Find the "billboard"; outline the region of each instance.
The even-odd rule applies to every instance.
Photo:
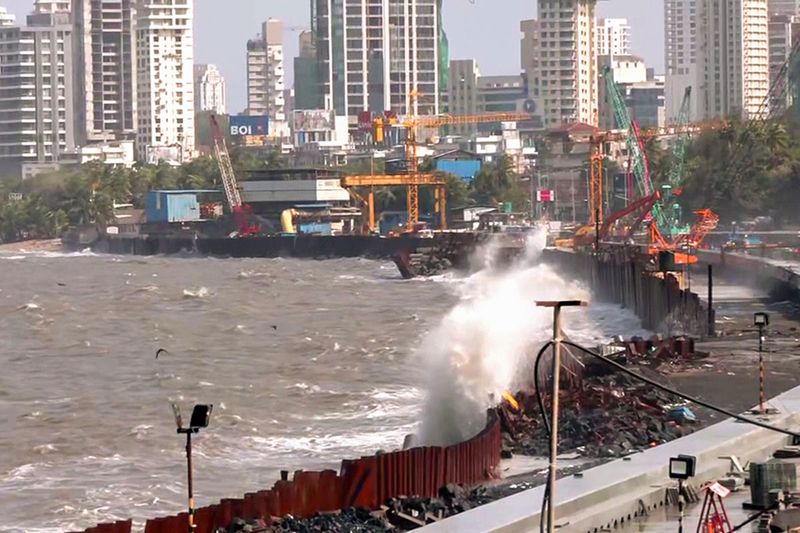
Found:
[[[230,134],[232,137],[251,136],[259,136],[268,134],[269,120],[269,116],[231,115],[230,118]]]
[[[325,110],[295,110],[293,116],[293,127],[294,131],[310,131],[335,130],[334,114],[333,111]]]

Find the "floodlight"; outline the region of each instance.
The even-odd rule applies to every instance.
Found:
[[[670,458],[669,463],[669,477],[672,479],[685,480],[695,476],[696,459],[694,456],[680,455],[679,456]]]

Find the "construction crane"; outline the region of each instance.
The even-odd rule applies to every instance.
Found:
[[[613,78],[613,72],[609,66],[605,66],[603,72],[607,91],[611,98],[612,106],[618,128],[628,133],[626,140],[627,149],[632,156],[633,171],[639,190],[639,196],[646,196],[650,194],[650,183],[644,147],[639,137],[638,126],[631,119],[628,114],[627,107],[618,86]]]
[[[409,116],[403,121],[403,125],[408,131],[406,142],[406,150],[410,175],[418,175],[417,134],[417,128],[437,128],[448,125],[460,125],[501,122],[516,122],[532,119],[531,115],[527,113],[483,113],[485,114],[459,116],[449,115],[423,116]],[[407,188],[407,197],[409,213],[409,228],[418,221],[418,204],[419,186],[410,184]],[[412,102],[419,96],[415,90],[412,94]],[[444,210],[440,214],[444,217]],[[412,217],[412,208],[415,212]]]
[[[625,227],[625,232],[622,237],[625,242],[631,238],[660,197],[661,192],[657,191],[649,195],[638,199],[626,207],[609,215],[597,229],[590,225],[583,226],[577,230],[573,237],[556,241],[556,246],[575,247],[586,247],[606,241],[610,235],[612,227],[618,222],[636,213],[636,219]]]
[[[676,198],[682,193],[683,174],[686,160],[686,148],[688,144],[689,136],[689,131],[683,131],[679,135],[673,146],[671,166],[666,180],[662,187],[662,199],[653,207],[653,216],[662,233],[672,238],[689,233],[690,229],[687,225],[681,225],[682,212]],[[690,85],[685,91],[678,119],[678,128],[685,129],[689,123],[689,118],[692,89]]]
[[[345,189],[365,207],[366,211],[363,227],[371,233],[377,229],[374,191],[375,187],[382,187],[403,186],[408,190],[413,188],[417,190],[422,186],[430,186],[434,187],[436,202],[436,210],[440,216],[440,223],[441,229],[447,229],[446,212],[446,190],[447,182],[445,178],[431,174],[417,174],[344,176],[341,180],[341,186]],[[409,228],[413,230],[415,225],[419,223],[419,216],[418,193],[413,201],[410,194],[408,200]],[[366,188],[368,192],[365,199],[355,190],[358,188]]]
[[[408,164],[408,174],[379,176],[348,176],[342,179],[341,184],[358,201],[368,210],[363,227],[374,233],[376,226],[374,187],[401,186],[406,187],[406,199],[408,215],[408,229],[413,230],[419,222],[419,187],[424,186],[433,186],[435,195],[435,209],[439,216],[441,229],[447,229],[446,210],[446,180],[431,173],[419,173],[417,146],[417,128],[437,128],[448,125],[458,125],[501,122],[514,122],[532,119],[531,115],[526,113],[485,113],[487,114],[461,116],[447,115],[423,116],[408,116],[399,124],[407,130],[405,147]],[[362,197],[355,188],[368,188],[367,197]],[[411,95],[412,103],[418,98],[418,92],[413,91]],[[375,128],[383,128],[384,121],[378,121]]]
[[[226,143],[215,115],[210,114],[210,124],[214,145],[214,149],[219,168],[225,194],[230,209],[237,228],[237,236],[252,236],[260,233],[260,226],[250,222],[252,218],[252,210],[250,206],[243,203]]]

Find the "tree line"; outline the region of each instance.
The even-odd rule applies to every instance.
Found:
[[[776,227],[800,224],[800,212],[797,208],[800,197],[800,122],[792,115],[781,119],[756,123],[733,119],[718,128],[707,130],[693,137],[688,144],[682,191],[679,201],[683,208],[685,222],[691,222],[691,211],[708,207],[719,214],[723,223],[740,221],[757,216],[771,216]],[[651,141],[646,145],[650,166],[651,176],[657,184],[665,181],[670,168],[674,163],[671,152],[662,145]]]
[[[205,156],[179,166],[174,166],[164,162],[154,165],[137,165],[131,168],[106,166],[100,162],[90,162],[80,166],[68,167],[25,180],[18,178],[0,177],[0,242],[12,242],[21,240],[58,237],[69,227],[95,223],[101,224],[113,218],[114,204],[131,204],[136,208],[143,208],[147,191],[159,189],[216,189],[222,191],[222,183],[216,158]],[[276,167],[279,163],[274,152],[262,152],[233,148],[230,154],[235,172],[243,176],[247,170]]]

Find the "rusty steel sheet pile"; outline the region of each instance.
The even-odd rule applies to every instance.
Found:
[[[224,499],[218,504],[196,509],[195,516],[196,533],[212,533],[219,528],[229,528],[235,519],[262,519],[267,524],[282,517],[309,518],[317,514],[351,508],[376,509],[391,499],[403,496],[433,497],[438,495],[441,487],[450,484],[472,486],[496,477],[496,469],[500,461],[502,442],[500,419],[495,408],[487,411],[487,424],[483,431],[469,440],[447,447],[422,447],[342,461],[339,474],[331,469],[319,472],[296,471],[291,480],[278,480],[271,489],[246,494],[241,499]],[[145,526],[145,533],[184,533],[188,528],[188,513],[173,516],[149,519]],[[129,520],[112,524],[103,524],[87,529],[82,533],[131,533],[133,523]]]

